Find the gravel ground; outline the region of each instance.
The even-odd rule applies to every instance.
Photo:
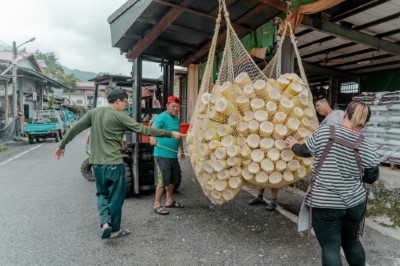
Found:
[[[246,203],[253,197],[246,191],[242,190],[233,201],[221,206],[214,206],[204,195],[195,179],[189,160],[182,161],[183,179],[180,193],[176,194],[176,200],[185,204],[185,209],[172,209],[170,215],[164,216],[155,214],[152,208],[154,195],[146,194],[128,198],[125,202],[123,212],[123,226],[133,232],[127,237],[111,240],[101,240],[95,201],[95,184],[86,181],[81,175],[79,169],[81,163],[86,157],[84,149],[84,136],[83,132],[67,146],[66,154],[62,161],[56,161],[53,157],[53,152],[56,146],[54,142],[27,145],[19,150],[10,149],[7,154],[0,153],[0,186],[2,187],[1,222],[4,229],[0,246],[0,265],[255,265],[320,265],[320,250],[315,237],[308,238],[297,233],[296,224],[279,212],[268,212],[261,206],[250,206]],[[367,227],[362,241],[366,249],[369,265],[400,265],[400,242]],[[290,212],[297,213],[302,196],[289,190],[281,190],[277,202]],[[2,165],[1,163],[36,146],[40,147]]]

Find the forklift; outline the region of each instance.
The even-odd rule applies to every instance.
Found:
[[[174,62],[170,60],[158,59],[148,57],[140,56],[132,62],[133,64],[130,78],[120,76],[104,75],[90,80],[95,82],[95,86],[93,102],[93,109],[97,104],[99,85],[103,84],[107,84],[109,89],[111,89],[131,83],[132,93],[131,113],[130,114],[135,121],[148,125],[151,116],[162,113],[165,109],[168,96],[173,95],[174,69]],[[149,142],[147,138],[134,132],[127,131],[125,134],[126,147],[123,156],[126,171],[125,175],[126,183],[126,196],[136,195],[143,192],[154,191],[156,187],[157,181],[154,175],[154,171],[155,167],[153,153],[153,147]],[[162,81],[152,81],[148,79],[143,79],[142,72],[143,60],[153,62],[159,63],[162,68],[163,74]],[[160,103],[161,107],[153,107],[152,101],[144,101],[142,94],[142,87],[150,84],[155,85],[157,89],[155,90],[156,98]],[[93,175],[90,179],[90,166],[87,159],[86,165],[81,168],[83,176],[90,181],[95,181]],[[89,143],[91,138],[87,138],[87,152],[90,156]],[[175,186],[175,190],[179,187],[180,182]]]

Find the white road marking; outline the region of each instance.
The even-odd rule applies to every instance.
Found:
[[[1,166],[18,158],[38,148],[45,144],[46,143],[41,143],[43,144],[40,144],[32,148],[17,155],[1,163],[0,162],[0,166]]]
[[[290,212],[278,204],[277,208],[275,209],[278,211],[286,217],[290,219],[292,222],[297,223],[297,216],[294,214]],[[245,185],[244,187],[243,185],[243,189],[250,194],[254,196],[257,196],[257,194],[256,190]],[[268,199],[264,198],[264,199],[267,203],[271,203],[270,202]]]

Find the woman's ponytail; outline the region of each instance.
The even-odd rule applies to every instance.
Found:
[[[371,111],[369,107],[369,106],[364,103],[360,102],[356,102],[352,101],[348,106],[347,105],[346,112],[352,125],[352,127],[357,128],[361,128],[365,127],[365,125],[369,120],[371,116]]]

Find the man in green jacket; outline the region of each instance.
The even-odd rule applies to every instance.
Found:
[[[184,135],[175,131],[169,131],[145,126],[135,121],[123,111],[127,108],[128,96],[124,90],[118,89],[113,89],[107,95],[109,106],[96,108],[90,111],[70,129],[64,137],[55,152],[55,156],[58,160],[63,156],[65,147],[74,137],[87,128],[91,127],[90,159],[96,179],[97,199],[97,206],[99,213],[103,239],[125,236],[131,233],[126,229],[121,229],[121,221],[122,207],[124,200],[126,191],[125,182],[125,167],[122,156],[122,139],[126,131],[133,131],[140,134],[161,137],[172,137],[176,139],[181,139]]]

